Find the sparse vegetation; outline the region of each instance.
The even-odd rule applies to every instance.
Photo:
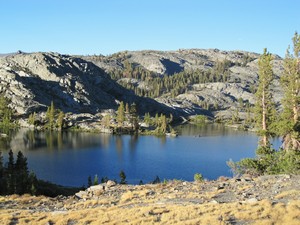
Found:
[[[35,113],[31,113],[28,118],[28,123],[31,125],[35,126],[36,120],[36,113],[34,112]]]
[[[203,174],[197,173],[194,175],[194,181],[198,182],[202,182],[204,179],[202,175]]]
[[[64,112],[59,109],[56,109],[54,104],[52,100],[50,107],[49,105],[46,112],[46,116],[44,118],[38,117],[36,112],[29,114],[28,119],[28,124],[35,126],[33,127],[35,128],[39,125],[40,128],[38,129],[53,130],[62,130],[66,128],[65,123],[65,116]]]
[[[125,172],[122,170],[121,170],[119,175],[120,177],[120,184],[126,184],[127,183],[126,178]]]
[[[18,126],[16,122],[13,121],[13,112],[8,105],[9,105],[9,102],[7,98],[2,94],[0,94],[0,128],[8,129],[15,128]]]
[[[99,179],[97,174],[94,176],[93,185],[98,185],[99,183]]]
[[[176,134],[170,124],[174,118],[171,113],[169,118],[163,114],[159,114],[161,115],[156,114],[154,118],[150,116],[150,114],[146,112],[143,122],[149,127],[143,127],[141,130],[140,123],[140,119],[138,115],[138,106],[133,102],[130,106],[128,103],[120,102],[116,115],[112,120],[111,115],[106,115],[102,118],[101,123],[104,128],[108,129],[112,129],[114,133],[118,134],[135,133],[139,133],[148,135],[166,135],[166,133],[171,133]]]
[[[55,129],[62,130],[64,127],[64,113],[60,110],[55,108],[53,101],[52,101],[50,106],[48,108],[46,114],[46,121],[45,128],[49,130],[53,130]]]
[[[119,83],[125,87],[125,88],[134,90],[135,94],[139,95],[139,96],[155,98],[168,93],[173,97],[186,92],[189,88],[190,85],[201,83],[214,82],[225,82],[229,80],[229,67],[235,65],[227,59],[223,61],[218,61],[214,67],[208,71],[198,70],[185,71],[178,73],[176,73],[171,76],[165,76],[161,77],[157,74],[150,72],[146,70],[141,67],[135,67],[128,63],[126,63],[132,66],[126,68],[124,71],[118,70],[114,70],[110,72],[111,77],[115,80],[119,80]],[[142,89],[135,85],[131,83],[120,80],[125,77],[128,78],[132,78],[140,80],[147,83],[146,84],[151,88],[147,89]]]
[[[284,67],[286,72],[282,78],[282,83],[285,97],[283,99],[283,109],[281,115],[276,114],[272,96],[270,90],[270,86],[273,79],[273,73],[271,65],[272,56],[265,50],[259,61],[259,84],[256,94],[257,98],[255,116],[257,130],[260,137],[259,145],[256,151],[256,158],[246,158],[234,164],[231,160],[228,164],[236,174],[241,174],[245,173],[258,175],[269,174],[279,174],[283,173],[294,174],[300,174],[300,148],[299,139],[300,135],[299,122],[299,100],[300,88],[299,84],[300,76],[299,60],[300,48],[300,37],[296,32],[293,38],[294,50],[294,55],[292,55],[287,51]],[[283,136],[283,147],[277,150],[273,149],[268,138],[275,135]]]
[[[44,224],[48,223],[59,224],[75,223],[80,224],[122,224],[126,223],[135,224],[217,224],[299,224],[300,202],[298,198],[299,194],[298,178],[289,179],[284,176],[278,177],[269,176],[255,181],[238,181],[231,180],[227,182],[221,181],[197,183],[188,183],[180,181],[169,181],[163,184],[135,186],[120,185],[104,192],[98,196],[94,196],[90,199],[80,200],[72,198],[55,198],[35,197],[27,195],[19,196],[13,195],[5,197],[0,197],[0,202],[5,203],[5,207],[1,209],[0,224],[8,224],[17,220],[19,224]],[[254,201],[252,196],[247,196],[247,193],[253,193],[262,199]],[[276,188],[279,183],[281,188],[276,189],[276,194],[271,187]],[[293,187],[286,185],[286,183],[294,183]],[[222,189],[215,189],[225,183]],[[34,209],[27,210],[34,205]]]
[[[192,116],[191,121],[192,123],[201,124],[205,124],[206,120],[207,122],[207,117],[203,115],[197,115],[193,117]]]

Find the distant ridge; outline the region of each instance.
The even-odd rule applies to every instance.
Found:
[[[21,51],[13,53],[0,54],[0,91],[11,100],[10,106],[21,116],[26,116],[33,112],[44,112],[53,99],[56,106],[65,112],[98,114],[106,110],[116,110],[121,101],[130,104],[134,102],[139,104],[141,117],[146,111],[152,114],[163,113],[177,117],[204,114],[210,117],[230,118],[239,109],[241,118],[245,114],[242,104],[253,104],[255,100],[254,95],[257,79],[258,68],[257,64],[260,54],[246,51],[227,51],[216,49],[180,49],[175,51],[157,51],[153,50],[135,51],[121,51],[108,56],[98,55],[70,55],[48,52],[25,53]],[[280,102],[281,92],[278,80],[283,70],[283,59],[274,54],[273,67],[276,78],[273,88],[275,101]],[[226,79],[222,78],[226,71]]]

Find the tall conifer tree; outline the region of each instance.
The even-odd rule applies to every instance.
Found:
[[[135,103],[133,103],[132,105],[131,103],[130,110],[130,122],[134,130],[137,131],[138,129],[139,124],[138,123],[138,118],[137,107]]]
[[[125,103],[121,102],[118,108],[117,113],[117,118],[118,126],[122,126],[124,121],[125,121],[125,111],[124,104]]]
[[[46,114],[47,124],[47,128],[50,130],[54,129],[55,121],[55,107],[53,101],[51,101],[51,103],[50,107],[48,107]]]
[[[284,74],[281,78],[281,82],[284,92],[284,97],[282,101],[283,109],[280,126],[280,133],[283,137],[283,148],[286,150],[300,150],[300,125],[299,121],[300,99],[300,35],[296,32],[293,38],[293,54],[291,54],[288,48],[284,62]]]
[[[57,126],[59,130],[62,130],[64,126],[64,121],[65,113],[64,115],[63,111],[59,110],[59,112],[57,120]]]
[[[16,182],[16,193],[19,194],[29,193],[29,185],[28,178],[29,174],[27,162],[27,158],[25,157],[21,151],[19,151],[17,155],[17,159],[15,164]]]
[[[258,88],[256,93],[255,116],[256,125],[259,137],[261,137],[259,145],[262,147],[270,147],[269,138],[273,133],[272,130],[272,124],[274,117],[275,110],[273,100],[270,89],[270,86],[273,80],[273,72],[271,63],[272,59],[272,55],[266,51],[268,50],[264,48],[264,52],[259,59],[258,65],[259,67],[258,75],[259,77],[259,81]]]
[[[16,188],[15,181],[15,165],[13,151],[11,150],[10,149],[9,154],[7,169],[7,190],[8,194],[14,194],[15,192],[15,186]]]

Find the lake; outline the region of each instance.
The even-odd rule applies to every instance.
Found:
[[[87,185],[87,179],[89,175],[93,178],[97,174],[99,178],[104,177],[119,180],[119,174],[121,170],[125,171],[127,183],[136,184],[141,180],[145,183],[153,181],[157,175],[161,179],[180,179],[192,181],[195,173],[201,173],[206,179],[215,179],[221,176],[233,176],[225,162],[230,159],[237,161],[245,157],[254,157],[258,139],[254,133],[236,130],[216,124],[208,124],[203,126],[189,125],[180,126],[176,128],[180,135],[174,138],[170,137],[115,135],[78,132],[39,132],[22,129],[10,135],[10,140],[0,139],[0,149],[7,160],[7,151],[11,148],[16,155],[21,150],[27,158],[29,169],[35,172],[38,178],[50,181],[58,184],[70,186],[78,186]],[[275,140],[274,146],[280,145],[279,140]]]

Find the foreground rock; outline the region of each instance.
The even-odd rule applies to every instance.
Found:
[[[170,181],[163,184],[147,185],[116,185],[109,183],[93,186],[88,189],[77,194],[73,197],[59,197],[55,198],[23,196],[9,196],[0,198],[0,224],[23,224],[27,223],[38,224],[122,224],[126,223],[133,224],[151,224],[155,223],[162,224],[286,224],[299,224],[300,206],[300,176],[279,175],[277,176],[264,176],[256,178],[247,177],[236,179],[230,179],[223,177],[215,181],[207,181],[199,183],[194,182]]]

